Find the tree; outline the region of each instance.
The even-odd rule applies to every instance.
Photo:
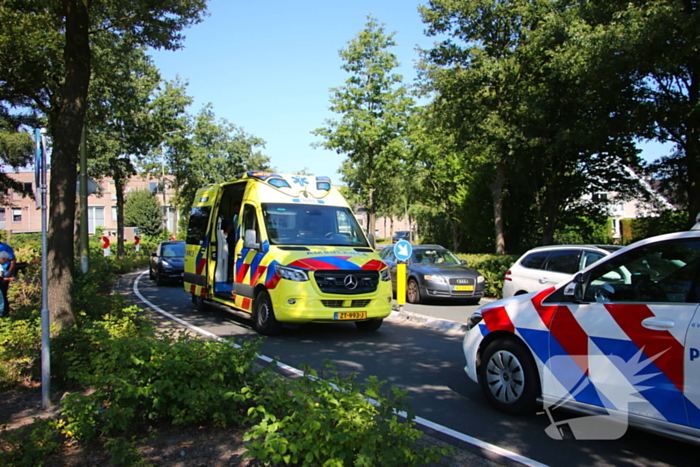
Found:
[[[126,197],[124,208],[124,221],[126,225],[138,227],[141,234],[155,238],[160,238],[162,235],[162,213],[160,203],[154,194],[148,190],[139,190],[129,193]]]
[[[687,218],[685,226],[690,227],[700,210],[700,60],[698,56],[698,45],[700,41],[700,6],[697,1],[665,0],[643,0],[631,2],[617,0],[607,1],[581,2],[581,20],[588,28],[579,28],[579,38],[584,46],[595,51],[599,60],[618,65],[614,76],[630,81],[626,93],[631,105],[642,104],[638,114],[641,136],[673,143],[676,147],[673,153],[657,161],[650,168],[662,180],[670,199],[684,207]]]
[[[326,120],[326,126],[312,132],[325,140],[317,145],[347,156],[341,172],[351,192],[356,194],[368,211],[368,231],[373,234],[376,214],[382,207],[383,200],[389,199],[393,184],[387,181],[397,170],[405,143],[406,126],[409,112],[414,102],[408,95],[408,90],[401,84],[402,76],[392,72],[399,65],[396,56],[387,50],[394,45],[393,34],[385,34],[384,27],[380,25],[369,15],[365,29],[349,42],[347,48],[339,52],[345,63],[341,68],[351,75],[346,81],[344,86],[332,89],[331,110],[342,115],[340,121]]]
[[[142,157],[157,145],[158,135],[154,134],[149,107],[151,96],[159,80],[157,70],[146,55],[143,48],[135,48],[128,42],[117,45],[118,38],[112,38],[108,43],[109,49],[93,47],[94,54],[105,54],[100,60],[101,66],[108,66],[112,72],[108,77],[98,73],[91,83],[90,100],[90,110],[88,116],[88,141],[90,161],[89,175],[96,179],[107,175],[113,179],[116,198],[117,224],[117,257],[121,259],[125,256],[124,243],[124,189],[131,176],[137,174],[132,160]]]
[[[197,189],[207,183],[220,183],[231,180],[238,174],[251,170],[266,170],[269,166],[269,158],[263,155],[257,148],[264,148],[265,140],[248,134],[242,129],[224,119],[217,119],[211,102],[203,107],[190,124],[189,153],[172,165],[181,169],[183,183],[178,194],[179,202],[186,219]]]
[[[592,49],[582,50],[578,39],[579,10],[556,1],[533,2],[526,0],[455,2],[447,0],[433,0],[422,12],[431,34],[446,33],[450,36],[425,55],[432,66],[428,70],[429,84],[437,93],[434,105],[440,124],[456,136],[463,155],[471,160],[470,169],[489,173],[497,254],[505,253],[505,239],[509,222],[504,201],[508,199],[517,203],[511,218],[517,222],[530,213],[535,221],[529,228],[540,232],[539,243],[549,244],[564,216],[575,217],[574,208],[605,208],[582,200],[598,191],[628,192],[633,183],[627,175],[626,167],[640,165],[633,141],[634,134],[633,114],[621,83],[607,76],[613,70],[604,62],[596,59],[591,66]]]
[[[428,25],[427,35],[449,34],[448,37],[426,54],[426,58],[433,66],[428,75],[437,93],[436,104],[437,110],[446,114],[445,120],[458,134],[466,154],[481,158],[481,165],[491,173],[490,191],[492,199],[496,254],[505,254],[505,222],[503,208],[508,169],[524,140],[516,123],[521,110],[525,85],[515,55],[522,36],[534,21],[527,0],[498,2],[483,0],[468,2],[455,2],[451,0],[433,0],[420,9],[424,22]]]
[[[19,130],[17,122],[13,122],[12,116],[0,116],[0,165],[17,169],[28,164],[32,159],[34,144],[30,135],[26,132]],[[10,177],[5,172],[0,172],[0,192],[3,193],[0,197],[0,204],[5,205],[8,203],[6,192],[11,191],[33,196],[33,192],[26,190],[23,184]]]
[[[175,49],[181,46],[183,28],[200,21],[205,8],[205,0],[166,0],[155,2],[140,0],[64,0],[57,2],[38,0],[4,1],[0,8],[0,22],[3,26],[0,36],[0,75],[2,106],[31,114],[35,111],[47,117],[47,127],[53,143],[50,186],[48,259],[49,297],[51,320],[59,330],[76,322],[73,312],[74,257],[73,238],[78,152],[80,137],[87,109],[89,85],[92,71],[110,73],[109,69],[101,69],[92,61],[91,42],[102,33],[113,33],[122,38],[128,38],[134,46]]]

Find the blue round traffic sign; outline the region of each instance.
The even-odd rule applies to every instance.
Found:
[[[411,257],[412,253],[412,245],[406,240],[402,239],[395,243],[393,249],[394,254],[399,261],[407,261]]]

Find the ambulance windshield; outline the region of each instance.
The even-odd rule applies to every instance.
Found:
[[[365,247],[369,246],[355,218],[348,208],[342,207],[312,204],[287,204],[267,203],[262,205],[262,209],[268,238],[271,245],[321,245],[334,246]]]

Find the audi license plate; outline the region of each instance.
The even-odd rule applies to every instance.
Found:
[[[366,319],[366,312],[334,312],[334,320],[353,320]]]
[[[472,285],[463,285],[459,286],[453,286],[453,290],[456,291],[472,291],[474,290],[474,286]]]

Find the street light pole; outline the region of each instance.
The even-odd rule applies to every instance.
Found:
[[[165,136],[180,132],[182,130],[174,130],[163,133],[163,140],[161,143],[161,167],[162,171],[161,176],[162,185],[163,207],[163,228],[164,240],[168,241],[167,230],[167,226],[168,212],[166,202],[166,190],[165,167]]]

